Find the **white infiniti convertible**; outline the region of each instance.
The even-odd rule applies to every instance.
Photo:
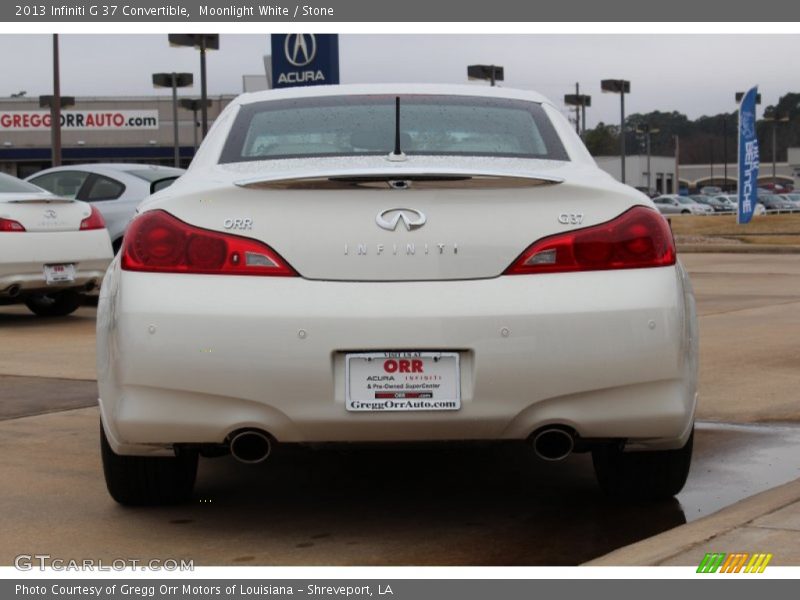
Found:
[[[602,173],[557,108],[538,94],[510,89],[429,85],[360,85],[285,89],[240,96],[218,118],[185,177],[141,205],[101,290],[97,327],[102,457],[109,494],[124,505],[182,502],[191,497],[199,457],[229,453],[243,462],[263,462],[276,444],[470,440],[526,440],[544,460],[561,460],[573,452],[591,452],[599,484],[610,495],[651,499],[670,497],[682,489],[690,467],[697,382],[697,330],[693,295],[667,223],[647,197]]]
[[[81,304],[81,293],[93,290],[99,286],[113,255],[109,235],[102,217],[96,208],[82,202],[55,196],[43,189],[5,174],[0,174],[0,304],[25,303],[30,310],[40,316],[65,316],[75,311]]]

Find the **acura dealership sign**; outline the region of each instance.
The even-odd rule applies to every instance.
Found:
[[[334,34],[323,34],[293,33],[291,34],[272,34],[271,39],[272,61],[272,87],[279,88],[297,86],[339,84],[338,36]]]
[[[159,129],[158,110],[104,110],[90,111],[70,110],[61,112],[61,127],[65,130],[99,131],[104,130],[136,130]],[[51,115],[49,111],[0,111],[0,131],[26,131],[49,130],[51,123]]]

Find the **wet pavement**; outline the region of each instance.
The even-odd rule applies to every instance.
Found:
[[[113,503],[104,489],[99,459],[96,408],[88,408],[0,422],[0,471],[13,485],[0,488],[0,513],[13,516],[0,539],[0,564],[9,564],[18,553],[37,551],[63,558],[191,558],[198,565],[575,565],[708,514],[731,503],[800,476],[800,427],[755,425],[739,426],[703,423],[697,428],[695,460],[686,488],[675,500],[653,504],[609,502],[597,489],[589,455],[576,455],[559,464],[537,460],[526,446],[518,444],[447,446],[437,444],[309,448],[284,446],[264,465],[245,466],[228,457],[202,460],[193,504],[161,508],[123,508]]]
[[[7,515],[0,538],[0,565],[9,565],[17,554],[43,552],[59,558],[191,558],[201,565],[573,565],[710,514],[741,499],[800,477],[800,414],[797,401],[800,324],[800,265],[794,257],[684,255],[695,285],[701,333],[701,390],[693,467],[686,488],[676,499],[652,505],[611,503],[598,492],[589,455],[577,455],[557,464],[538,461],[526,447],[515,444],[477,446],[405,445],[321,449],[287,448],[263,465],[245,466],[230,458],[202,459],[194,503],[182,507],[133,509],[117,506],[106,493],[100,464],[94,368],[94,308],[86,307],[67,319],[41,320],[19,307],[1,307],[0,326],[4,351],[0,353],[0,514]]]
[[[0,403],[0,420],[93,406],[97,405],[97,381],[0,375],[0,395],[3,399]]]

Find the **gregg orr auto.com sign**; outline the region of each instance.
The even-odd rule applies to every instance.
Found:
[[[61,111],[61,127],[66,130],[98,131],[126,129],[130,130],[159,129],[158,110],[115,110],[104,111]],[[49,130],[51,125],[51,115],[49,111],[2,111],[0,115],[0,131],[26,131]]]

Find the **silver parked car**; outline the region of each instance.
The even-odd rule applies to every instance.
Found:
[[[168,186],[185,172],[183,169],[153,165],[120,163],[98,163],[64,166],[47,169],[30,176],[26,180],[61,197],[80,200],[96,206],[105,220],[115,253],[120,248],[125,231],[135,212],[137,205],[147,196]]]
[[[734,194],[718,195],[716,199],[726,204],[730,208],[730,212],[738,213],[738,196]],[[766,207],[760,202],[758,202],[753,213],[760,216],[766,214]]]
[[[793,204],[796,209],[800,209],[800,193],[796,193],[792,192],[792,193],[781,194],[780,197],[784,200]]]
[[[672,194],[658,196],[653,201],[658,209],[663,214],[710,214],[714,212],[712,207],[707,205],[698,203],[689,197]]]

